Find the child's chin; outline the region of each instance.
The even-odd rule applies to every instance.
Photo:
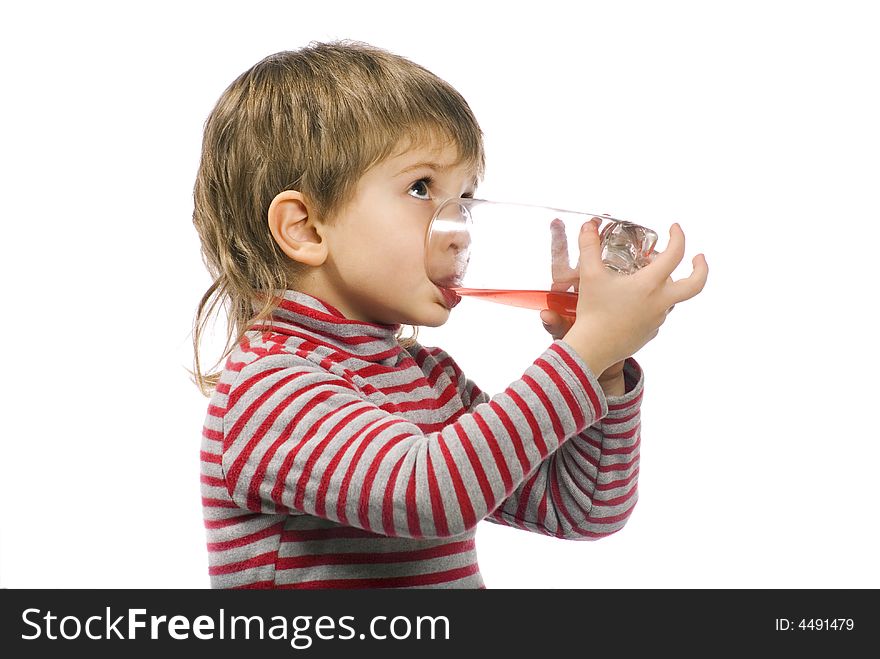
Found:
[[[441,304],[433,304],[431,308],[420,314],[419,323],[409,323],[427,327],[440,327],[448,321],[450,314],[450,310]]]

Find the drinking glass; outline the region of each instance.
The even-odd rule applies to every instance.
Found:
[[[567,316],[575,316],[579,280],[577,261],[579,253],[578,236],[582,225],[594,218],[601,219],[600,231],[602,259],[606,266],[622,274],[630,274],[651,262],[658,235],[651,229],[613,217],[532,205],[455,197],[442,202],[435,212],[426,235],[426,265],[428,276],[453,306],[464,296],[533,309],[550,309]]]

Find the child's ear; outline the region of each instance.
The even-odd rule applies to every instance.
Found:
[[[303,195],[296,191],[284,191],[275,196],[268,210],[268,225],[274,239],[284,253],[295,261],[312,266],[319,266],[326,260],[328,252],[326,243],[321,234],[322,229],[310,213],[310,209]]]

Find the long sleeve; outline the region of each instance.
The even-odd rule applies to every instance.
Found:
[[[643,373],[636,361],[630,358],[625,365],[626,394],[606,399],[607,415],[564,442],[559,449],[548,456],[487,519],[494,522],[548,535],[569,539],[597,539],[615,532],[624,526],[637,502],[640,434],[640,410],[643,388]],[[601,397],[602,392],[586,364],[563,340],[555,344],[573,372]],[[490,399],[450,360],[448,364],[458,383],[459,390],[465,405],[474,408]]]
[[[211,482],[223,487],[237,506],[261,514],[307,514],[388,536],[423,538],[460,536],[523,489],[525,478],[536,484],[535,472],[565,442],[607,414],[606,401],[593,377],[572,359],[568,347],[557,341],[528,368],[522,377],[492,399],[478,403],[436,432],[423,432],[415,423],[383,409],[360,391],[352,379],[325,369],[310,359],[287,353],[269,353],[242,367],[209,413],[209,435],[222,442],[216,475]],[[589,462],[578,450],[568,461]]]

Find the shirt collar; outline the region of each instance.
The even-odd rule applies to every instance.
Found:
[[[337,351],[353,355],[372,362],[380,362],[398,355],[401,350],[397,338],[401,324],[387,325],[349,319],[337,308],[311,295],[296,290],[286,290],[280,304],[273,312],[268,323],[254,328],[273,331],[284,335],[295,336],[317,345],[329,346]]]

